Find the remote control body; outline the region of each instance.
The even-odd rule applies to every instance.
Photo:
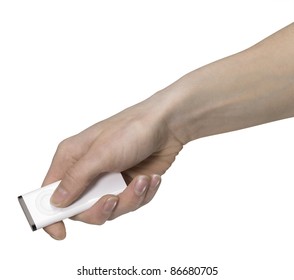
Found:
[[[116,195],[120,193],[125,189],[126,185],[125,181],[120,173],[106,173],[100,177],[91,185],[88,188],[80,198],[67,207],[61,208],[53,206],[50,202],[50,198],[60,182],[59,181],[25,194],[18,197],[19,202],[28,221],[33,231],[47,226],[54,223],[76,215],[88,209],[92,206],[103,196],[107,194],[111,194]]]

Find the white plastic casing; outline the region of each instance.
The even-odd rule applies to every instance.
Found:
[[[60,181],[38,189],[18,197],[19,202],[33,231],[47,226],[54,223],[76,215],[88,209],[92,206],[103,196],[107,194],[111,194],[116,195],[120,193],[125,189],[126,185],[125,181],[120,173],[107,173],[102,176],[86,190],[86,191],[79,199],[69,206],[64,208],[55,207],[50,203],[50,199],[54,191],[60,183]]]

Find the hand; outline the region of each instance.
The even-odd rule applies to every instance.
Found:
[[[104,196],[89,210],[73,218],[90,223],[99,224],[123,214],[132,211],[149,202],[155,194],[160,182],[160,177],[170,166],[179,152],[186,143],[199,138],[240,129],[294,116],[294,85],[293,80],[294,66],[293,59],[294,25],[293,23],[247,50],[207,65],[189,73],[168,87],[144,101],[116,115],[89,128],[77,135],[64,140],[59,146],[47,175],[44,181],[44,185],[62,179],[61,183],[52,197],[52,203],[60,207],[67,206],[79,197],[91,182],[101,173],[113,171],[122,172],[129,185],[123,193],[118,196]],[[62,222],[45,228],[49,234],[57,239],[65,238],[65,229]]]
[[[62,180],[51,199],[51,203],[59,207],[66,207],[76,200],[86,189],[89,184],[100,174],[104,172],[121,172],[129,185],[119,196],[107,195],[103,197],[90,209],[72,218],[84,222],[94,224],[103,224],[106,220],[110,220],[136,209],[151,201],[157,190],[160,183],[160,177],[170,166],[179,152],[182,148],[182,144],[174,137],[165,124],[164,119],[155,96],[126,110],[110,118],[96,124],[76,135],[62,141],[59,145],[43,184],[43,186],[58,180]],[[62,221],[44,228],[55,239],[65,239],[65,228]]]

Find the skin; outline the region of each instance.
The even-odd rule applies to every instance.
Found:
[[[152,200],[161,182],[161,176],[169,168],[184,145],[193,140],[203,137],[245,128],[294,116],[294,25],[293,23],[248,49],[200,68],[184,76],[174,83],[145,100],[107,119],[97,123],[81,132],[61,142],[58,147],[43,183],[43,186],[58,180],[62,180],[51,199],[51,203],[59,207],[66,207],[78,198],[99,174],[112,171],[121,172],[129,186],[119,196],[105,195],[90,209],[72,218],[72,219],[98,225],[124,214],[137,209]],[[56,239],[65,239],[66,233],[63,221],[44,228],[46,232]]]

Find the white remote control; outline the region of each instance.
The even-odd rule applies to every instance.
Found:
[[[98,180],[90,186],[82,196],[72,204],[64,208],[55,207],[50,203],[50,199],[54,191],[61,181],[58,181],[49,185],[38,189],[18,197],[19,202],[30,225],[33,231],[78,214],[88,209],[92,206],[103,196],[107,194],[111,194],[116,195],[120,193],[125,189],[126,185],[125,181],[120,173],[108,173],[98,178]]]

